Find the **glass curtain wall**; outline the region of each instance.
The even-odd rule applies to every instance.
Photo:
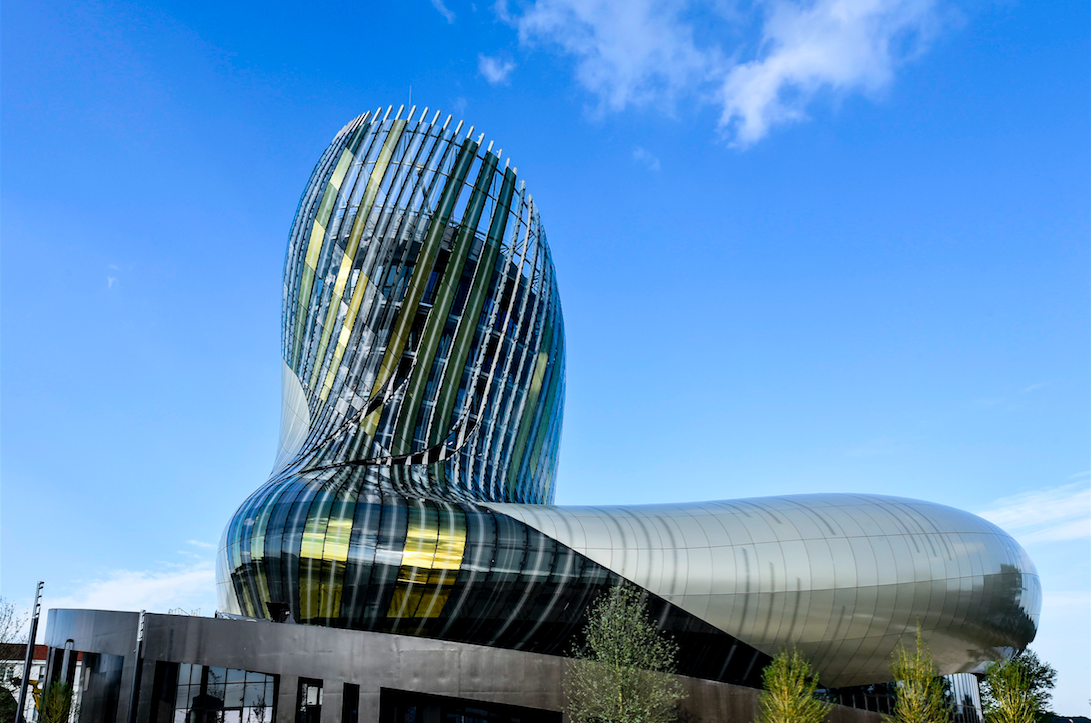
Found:
[[[276,689],[275,676],[257,672],[226,668],[182,663],[161,663],[157,663],[155,700],[153,718],[158,723],[273,723],[275,715]]]

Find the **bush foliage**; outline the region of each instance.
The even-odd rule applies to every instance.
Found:
[[[684,696],[678,681],[672,677],[678,648],[674,642],[659,634],[636,590],[627,586],[615,586],[592,605],[584,632],[585,646],[574,651],[564,688],[568,704],[567,712],[574,723],[669,723],[675,720],[677,704]]]

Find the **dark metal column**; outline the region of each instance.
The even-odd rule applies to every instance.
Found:
[[[35,641],[41,605],[41,593],[44,585],[44,581],[39,581],[36,586],[35,601],[32,611],[31,624],[26,651],[25,660],[16,713],[16,723],[24,723],[25,702],[31,665],[32,666]]]
[[[132,684],[128,704],[128,708],[127,723],[136,723],[137,703],[139,696],[139,692],[142,668],[142,645],[144,636],[145,622],[145,613],[142,609],[139,620],[134,655],[134,663],[132,677]]]

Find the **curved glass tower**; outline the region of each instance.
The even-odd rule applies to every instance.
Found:
[[[421,493],[441,489],[473,499],[538,503],[551,502],[564,393],[564,333],[555,275],[539,214],[514,170],[457,124],[385,118],[365,114],[344,127],[322,157],[302,198],[290,236],[285,270],[283,332],[285,422],[277,471],[333,469],[346,464],[395,468]]]
[[[680,673],[754,685],[768,657],[786,646],[797,645],[818,669],[826,686],[886,681],[889,656],[897,642],[920,629],[945,673],[972,670],[985,661],[1025,645],[1034,637],[1041,598],[1037,574],[1025,552],[1004,531],[968,513],[918,501],[876,496],[817,495],[647,507],[565,508],[552,506],[564,398],[565,340],[555,273],[539,212],[515,170],[461,122],[389,110],[359,116],[339,132],[318,162],[303,195],[288,239],[282,315],[283,409],[280,449],[271,478],[244,502],[225,530],[217,567],[221,610],[271,619],[284,610],[299,623],[408,634],[557,654],[570,651],[591,600],[611,584],[641,587],[656,621],[682,645]]]

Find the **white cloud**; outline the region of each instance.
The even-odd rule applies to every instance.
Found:
[[[1022,493],[997,500],[988,508],[978,514],[1008,531],[1024,544],[1051,542],[1091,538],[1091,484],[1084,481]]]
[[[1028,532],[1018,533],[1017,536],[1022,543],[1029,544],[1040,542],[1055,542],[1082,539],[1091,537],[1090,529],[1091,521],[1085,514],[1083,517],[1059,523]]]
[[[209,549],[214,549],[215,545],[211,543],[191,539],[187,541],[187,544],[202,548]]]
[[[922,39],[933,22],[933,0],[820,0],[805,4],[780,0],[770,3],[762,32],[763,53],[759,58],[732,68],[723,81],[721,127],[727,130],[736,145],[745,146],[763,138],[772,126],[805,118],[805,104],[821,90],[877,92],[891,82],[896,64],[906,53],[905,41]]]
[[[763,138],[773,127],[805,118],[807,105],[823,91],[876,93],[890,84],[899,63],[922,49],[936,23],[935,0],[765,0],[754,3],[748,14],[719,0],[631,0],[622,4],[612,0],[534,0],[518,16],[509,12],[505,1],[497,2],[497,15],[516,26],[523,44],[553,46],[576,59],[576,80],[599,99],[599,110],[620,110],[631,105],[666,104],[668,111],[683,95],[720,106],[719,128],[733,145],[743,148]],[[754,22],[760,26],[757,40],[745,42],[746,30]]]
[[[660,159],[648,151],[641,147],[636,147],[633,152],[633,159],[645,165],[650,171],[661,171]]]
[[[164,569],[156,571],[141,571],[119,570],[111,571],[100,578],[82,582],[72,594],[58,597],[43,596],[43,610],[54,608],[68,608],[137,611],[142,610],[164,613],[173,608],[182,608],[188,611],[200,608],[203,614],[210,616],[216,607],[214,565],[208,559],[188,565],[171,565],[164,563]],[[39,643],[45,629],[44,617],[39,626]]]
[[[455,22],[455,14],[448,8],[446,6],[443,0],[430,0],[433,6],[446,20],[450,24]]]
[[[499,13],[516,24],[521,42],[551,44],[577,59],[576,77],[580,84],[598,96],[604,109],[620,110],[631,104],[640,105],[659,100],[671,100],[708,72],[716,57],[716,52],[698,50],[693,39],[693,29],[679,17],[686,3],[672,0],[630,0],[624,3],[613,0],[537,0],[518,18],[509,17],[501,4]]]
[[[479,60],[478,67],[481,74],[489,83],[494,85],[506,83],[511,73],[515,67],[515,63],[511,61],[479,54],[478,59]]]

